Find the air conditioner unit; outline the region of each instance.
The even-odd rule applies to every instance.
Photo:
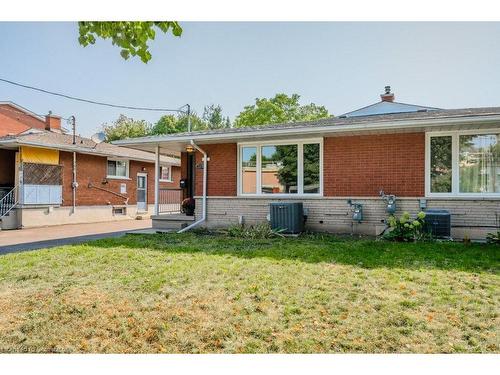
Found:
[[[280,230],[284,233],[296,234],[301,233],[304,229],[304,211],[302,202],[274,202],[270,204],[270,216],[271,228],[274,230]]]
[[[426,231],[430,233],[433,237],[440,238],[451,238],[451,215],[448,210],[440,209],[429,209],[425,211],[426,216],[424,220],[425,222],[425,227]]]

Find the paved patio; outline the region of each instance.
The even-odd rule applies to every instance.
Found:
[[[152,227],[151,220],[133,220],[80,224],[75,224],[35,228],[31,228],[19,230],[0,231],[0,255],[14,252],[32,250],[42,248],[78,243],[96,239],[121,236],[131,231],[147,229]]]

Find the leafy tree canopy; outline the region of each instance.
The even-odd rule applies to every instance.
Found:
[[[152,58],[149,48],[148,42],[154,40],[156,35],[156,29],[166,34],[170,31],[175,36],[179,37],[182,33],[182,29],[178,22],[173,21],[153,22],[107,22],[86,21],[78,23],[79,27],[79,43],[85,47],[96,42],[96,38],[111,39],[113,44],[121,48],[120,54],[125,60],[132,56],[138,56],[145,64]]]
[[[202,119],[206,124],[209,129],[218,129],[227,128],[231,127],[231,125],[229,117],[224,117],[222,114],[222,107],[219,105],[214,105],[204,106],[204,111]]]
[[[256,98],[255,104],[244,107],[244,110],[235,118],[235,126],[240,127],[279,123],[306,121],[314,120],[329,117],[327,109],[323,106],[318,106],[313,103],[305,105],[300,105],[299,100],[301,95],[295,94],[289,96],[283,93],[277,93],[274,97],[269,99],[265,98]]]
[[[149,135],[151,131],[151,125],[147,122],[143,120],[135,120],[126,116],[122,114],[118,119],[111,124],[103,124],[102,129],[106,136],[106,141],[108,142],[122,139],[140,137]]]
[[[160,118],[156,124],[152,127],[151,134],[156,135],[177,133],[186,132],[188,131],[188,117],[185,113],[177,116],[169,114],[171,115],[165,115]],[[195,112],[191,112],[191,130],[194,131],[200,130],[207,129],[207,125]]]
[[[218,129],[230,127],[230,122],[229,117],[224,117],[222,114],[222,107],[219,105],[210,105],[204,107],[204,112],[201,118],[195,112],[191,112],[191,130],[196,131],[210,129]],[[186,114],[182,114],[177,116],[170,114],[161,117],[157,123],[152,128],[151,134],[157,135],[164,134],[168,134],[184,132],[188,132],[188,118]]]
[[[187,131],[187,127],[182,127],[185,125],[178,121],[178,116],[170,114],[171,115],[165,115],[161,117],[158,121],[152,128],[151,134],[155,135],[168,134],[174,133],[178,133]]]

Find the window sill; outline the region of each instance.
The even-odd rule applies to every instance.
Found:
[[[119,180],[130,180],[132,179],[128,177],[116,176],[106,176],[106,179]]]
[[[172,180],[168,180],[160,179],[159,182],[173,183],[172,182],[174,181]]]

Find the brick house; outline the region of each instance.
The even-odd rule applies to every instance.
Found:
[[[377,103],[343,115],[315,121],[186,133],[118,141],[118,145],[145,151],[165,150],[171,152],[181,152],[181,177],[187,180],[196,202],[196,218],[202,225],[214,227],[244,222],[250,224],[266,221],[269,211],[269,203],[277,201],[301,201],[307,211],[306,229],[331,232],[377,234],[385,227],[386,204],[379,195],[380,191],[396,195],[396,215],[408,210],[414,216],[420,209],[441,208],[451,212],[452,237],[484,238],[486,233],[498,230],[500,218],[500,108],[439,109],[396,102],[389,87]],[[364,216],[362,222],[353,221],[348,199],[363,205]],[[159,216],[153,222],[153,226],[161,224]]]
[[[155,177],[155,155],[147,152],[123,148],[105,142],[97,143],[90,139],[76,136],[74,144],[72,135],[68,134],[61,127],[61,118],[49,114],[44,119],[12,103],[0,103],[0,229],[12,229],[16,228],[129,219],[151,214],[153,209]],[[170,155],[161,157],[159,161],[159,189],[169,201],[164,200],[159,211],[179,211],[182,191],[178,188],[180,176],[180,158]]]

